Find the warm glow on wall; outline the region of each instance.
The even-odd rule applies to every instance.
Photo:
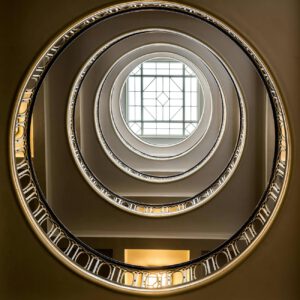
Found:
[[[190,250],[176,250],[154,249],[125,249],[124,254],[124,261],[129,264],[150,267],[157,267],[176,264],[188,261],[190,260]],[[155,287],[158,285],[166,286],[172,284],[179,284],[183,281],[182,274],[175,274],[171,275],[166,272],[162,271],[157,271],[155,272],[151,272],[145,277],[140,276],[136,279],[137,281],[136,285],[139,286]],[[132,284],[132,278],[125,275],[125,284],[130,285]]]
[[[16,148],[16,157],[22,158],[25,157],[24,153],[25,145],[25,141],[24,137],[25,137],[24,127],[19,125],[18,130],[15,134]],[[25,120],[25,111],[27,108],[26,103],[24,103],[20,106],[19,110],[19,114],[18,121],[22,124]],[[30,141],[31,155],[32,159],[34,157],[34,153],[33,130],[33,115],[31,119],[30,132]]]
[[[181,263],[190,260],[190,250],[172,250],[150,249],[125,249],[124,256],[125,262],[129,264],[151,267],[170,265]]]

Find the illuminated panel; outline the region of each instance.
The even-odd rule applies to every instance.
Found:
[[[190,260],[190,250],[182,250],[148,249],[124,249],[124,261],[129,264],[150,267],[157,267],[176,264],[188,261]],[[153,287],[154,289],[158,285],[162,286],[166,286],[171,284],[175,285],[181,283],[182,283],[182,276],[176,273],[172,275],[166,272],[162,271],[156,272],[151,272],[146,276],[138,278],[137,286],[145,286],[149,288]],[[125,285],[131,285],[131,278],[125,275]]]

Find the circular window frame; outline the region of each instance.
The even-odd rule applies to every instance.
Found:
[[[209,99],[204,100],[204,107],[199,120],[198,127],[188,137],[176,144],[173,144],[169,146],[162,146],[162,150],[166,150],[170,149],[170,153],[164,153],[164,155],[157,155],[149,153],[155,148],[160,148],[148,143],[144,141],[141,141],[142,145],[136,145],[135,140],[140,141],[139,137],[133,135],[127,125],[123,117],[121,112],[117,111],[117,102],[120,102],[120,94],[123,88],[123,84],[120,84],[127,75],[129,69],[138,64],[143,60],[153,57],[157,54],[161,56],[165,55],[179,59],[179,53],[169,52],[165,51],[154,52],[150,52],[146,54],[140,54],[138,58],[134,60],[123,68],[113,83],[110,98],[110,113],[113,126],[115,131],[119,138],[128,149],[145,158],[156,160],[168,160],[175,159],[188,153],[196,146],[198,145],[205,135],[210,125],[213,111],[212,98],[210,87],[206,81],[205,75],[200,73],[200,70],[197,72],[197,76],[203,76],[199,81],[204,87],[201,88],[205,91],[202,91],[203,97],[207,97]],[[170,50],[176,48],[180,49],[183,51],[190,51],[181,47],[169,44],[161,44],[148,44],[133,51],[135,52],[147,48],[153,48],[153,46],[160,46],[171,47]],[[122,136],[125,134],[123,128],[125,127],[130,134],[135,139],[131,139],[130,143]],[[181,144],[190,142],[188,146],[177,152],[176,148],[184,146]],[[224,110],[222,113],[222,122],[226,123]],[[96,110],[95,113],[95,118],[96,122],[100,123],[100,116],[96,117]],[[195,139],[196,134],[197,136],[196,140],[191,145],[190,139]],[[144,145],[149,145],[149,149],[142,149]],[[219,135],[222,133],[222,123],[220,126]],[[120,125],[116,124],[116,120],[121,120]],[[223,111],[224,104],[220,103]],[[99,98],[99,90],[96,97]],[[201,124],[207,120],[207,124]],[[194,68],[200,69],[196,65]],[[206,113],[206,119],[204,117],[204,113]],[[201,129],[200,135],[199,133],[199,129]],[[182,59],[187,59],[183,56]]]
[[[282,203],[289,179],[291,159],[291,142],[286,116],[279,91],[273,79],[270,71],[258,55],[241,36],[222,22],[206,13],[194,8],[180,4],[162,1],[144,2],[117,3],[117,5],[97,11],[80,20],[60,34],[39,56],[26,75],[18,94],[12,116],[9,138],[10,154],[10,165],[11,173],[21,208],[35,233],[52,254],[68,267],[80,275],[94,282],[116,290],[142,295],[159,295],[176,293],[206,284],[218,278],[226,273],[247,257],[262,239],[274,220]],[[217,249],[205,255],[198,260],[189,262],[189,264],[165,270],[171,274],[179,273],[184,277],[181,285],[153,288],[138,288],[133,282],[132,286],[120,284],[120,279],[128,272],[135,278],[139,276],[147,276],[152,272],[157,272],[161,270],[151,270],[114,262],[91,249],[71,234],[57,218],[48,206],[40,191],[32,169],[29,140],[30,119],[35,93],[48,67],[62,48],[79,33],[102,18],[121,12],[141,9],[144,8],[151,8],[180,11],[201,19],[223,31],[239,45],[251,59],[259,72],[267,88],[274,111],[277,134],[276,138],[277,150],[272,178],[263,198],[246,224],[230,239]],[[57,239],[53,237],[54,232],[58,232],[56,236],[69,240],[69,247],[67,251],[60,248]],[[95,270],[106,264],[109,268],[109,274],[105,278],[98,275]],[[83,253],[88,256],[90,264],[86,266],[79,266],[78,257]],[[223,254],[227,260],[225,266],[220,267],[216,264],[217,256]],[[198,280],[195,273],[198,266],[202,266],[205,272]],[[24,158],[18,165],[14,156],[19,153],[24,153]],[[45,232],[41,226],[45,221],[49,222],[50,230]],[[255,221],[263,225],[257,233],[254,227]],[[37,205],[34,209],[30,206],[30,201],[35,201]],[[244,247],[240,248],[239,243],[244,243]],[[185,276],[189,271],[192,277]],[[69,249],[76,250],[76,255],[71,251]],[[20,110],[21,104],[25,106]],[[91,264],[94,268],[89,267]]]

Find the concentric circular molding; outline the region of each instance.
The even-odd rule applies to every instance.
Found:
[[[101,83],[96,96],[94,115],[96,129],[98,138],[103,149],[114,164],[126,173],[138,179],[149,182],[160,183],[174,182],[185,178],[196,172],[212,157],[219,145],[223,135],[226,121],[226,109],[222,92],[220,85],[214,75],[212,75],[216,81],[222,97],[221,105],[223,111],[222,116],[221,127],[215,142],[213,144],[212,148],[205,157],[198,162],[195,166],[182,173],[170,176],[153,176],[141,172],[131,167],[119,158],[117,156],[108,144],[105,138],[101,127],[101,123],[99,117],[99,100],[101,90],[108,74],[106,74]],[[70,97],[69,105],[68,122],[70,124],[74,124],[74,120],[75,108],[80,87],[89,69],[107,47],[105,46],[95,53],[82,68],[76,78]],[[245,110],[241,93],[239,91],[239,100],[240,112],[242,120],[240,130],[239,139],[238,143],[241,147],[237,147],[235,153],[238,157],[235,163],[237,163],[242,153],[246,131]],[[200,139],[185,151],[174,157],[152,157],[152,159],[162,160],[163,159],[173,159],[183,155],[192,150],[201,140],[201,136]],[[135,35],[141,31],[137,32],[132,32],[118,38],[110,42],[114,43],[131,35]],[[71,141],[76,135],[74,126],[68,128]],[[76,147],[72,153],[80,153],[78,144],[71,143],[71,147]],[[115,126],[114,122],[113,120],[113,125],[117,133],[120,140],[123,141],[122,135]],[[137,150],[131,147],[130,150],[140,155],[140,152],[136,152]],[[146,30],[149,31],[155,31],[159,29]],[[208,112],[209,118],[211,112]],[[209,89],[207,82],[206,87]],[[198,72],[197,76],[201,76]],[[232,167],[232,172],[235,170]],[[93,178],[97,181],[96,177]],[[210,101],[212,99],[206,99]],[[202,80],[203,83],[204,78]]]
[[[94,174],[86,163],[81,152],[76,135],[75,124],[75,110],[78,94],[83,80],[97,58],[112,45],[125,38],[129,35],[137,34],[141,31],[136,31],[125,34],[114,39],[109,42],[96,51],[86,62],[79,72],[72,87],[68,105],[67,120],[67,129],[71,150],[76,163],[82,175],[94,190],[102,197],[112,204],[123,210],[134,214],[151,217],[163,217],[176,215],[184,213],[203,205],[212,199],[218,193],[219,193],[229,180],[237,167],[243,151],[246,135],[246,113],[242,93],[236,80],[230,70],[226,68],[232,80],[237,91],[240,111],[240,128],[238,140],[236,146],[229,162],[225,169],[213,183],[200,193],[192,197],[174,203],[154,204],[147,204],[134,201],[116,194],[105,186]],[[118,167],[137,179],[157,183],[162,183],[178,181],[189,176],[198,170],[211,158],[218,146],[224,130],[224,126],[225,122],[222,123],[221,131],[213,148],[206,157],[192,168],[178,175],[162,177],[154,176],[139,172],[131,168],[117,157],[105,141],[101,132],[98,121],[96,123],[97,134],[103,148],[108,156]],[[97,120],[99,107],[96,104],[94,113]],[[222,60],[215,52],[214,54],[221,62]],[[154,29],[149,29],[146,31],[151,31]],[[222,89],[219,88],[222,94]]]
[[[10,159],[12,176],[21,206],[30,224],[37,235],[50,251],[62,262],[77,273],[88,279],[111,288],[137,294],[148,295],[170,294],[205,284],[221,276],[238,264],[250,253],[263,237],[273,221],[282,202],[288,181],[291,155],[290,150],[290,139],[285,115],[280,96],[272,78],[264,63],[245,41],[236,33],[224,24],[213,17],[196,9],[174,3],[154,2],[133,2],[121,4],[98,11],[86,17],[67,29],[50,44],[35,62],[27,75],[19,92],[12,117],[10,136]],[[124,264],[105,257],[91,249],[71,234],[57,218],[48,205],[41,192],[34,173],[30,156],[29,134],[31,113],[37,91],[44,76],[53,61],[64,47],[78,34],[85,29],[104,18],[122,12],[141,9],[142,8],[152,8],[177,11],[191,15],[207,22],[224,32],[242,48],[256,66],[268,90],[275,116],[277,134],[276,158],[271,179],[263,198],[244,226],[233,236],[220,247],[198,259],[179,265],[157,269],[139,267]],[[164,286],[161,280],[160,274],[166,274],[171,277],[175,274],[181,278],[181,283],[173,286],[169,280]],[[147,286],[147,277],[152,274],[157,279],[154,286]],[[108,269],[105,275],[101,272],[104,268]],[[124,283],[125,276],[130,279]],[[67,247],[61,245],[66,241]]]
[[[187,154],[198,145],[207,131],[212,119],[212,97],[210,87],[205,76],[202,71],[186,58],[175,52],[174,49],[179,49],[190,54],[189,50],[169,44],[160,44],[149,44],[136,49],[130,52],[134,52],[139,56],[123,68],[115,79],[111,89],[110,102],[110,113],[113,127],[118,137],[122,142],[130,151],[134,152],[140,156],[150,159],[157,160],[167,160],[174,159]],[[125,82],[131,71],[137,66],[143,62],[156,57],[161,57],[172,58],[175,60],[183,62],[193,70],[197,77],[200,83],[201,95],[202,93],[204,101],[202,110],[197,127],[189,136],[178,142],[170,145],[155,145],[147,143],[133,133],[127,124],[121,111],[121,92],[124,87]],[[153,49],[153,45],[157,49],[155,52],[151,52],[147,54],[141,55],[140,50],[147,48]],[[143,146],[146,145],[152,150],[147,152],[133,142],[136,140],[140,141]],[[99,127],[101,131],[100,115],[95,110],[96,127],[99,123]],[[123,136],[126,131],[133,137],[131,142],[127,141]],[[174,153],[171,154],[160,153],[165,149],[170,150]],[[184,147],[189,140],[196,135],[197,139],[194,138],[193,142]],[[158,51],[162,46],[167,47],[169,51]],[[153,149],[160,150],[159,154],[153,154]],[[116,121],[119,119],[122,121],[119,127]],[[100,101],[100,97],[98,94],[95,101]],[[204,64],[198,56],[194,55],[203,64]],[[184,149],[177,150],[178,146]],[[97,110],[99,105],[95,105]],[[126,130],[121,131],[124,127]],[[126,54],[123,59],[127,57]],[[224,117],[223,118],[223,122],[225,122]]]

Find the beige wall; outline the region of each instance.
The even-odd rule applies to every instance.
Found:
[[[17,88],[26,70],[36,55],[54,35],[75,19],[108,3],[115,3],[115,1],[91,0],[79,1],[81,0],[2,1],[0,11],[1,28],[0,83],[1,96],[0,101],[1,108],[0,121],[0,209],[1,213],[0,222],[0,299],[8,300],[27,299],[134,299],[138,297],[118,294],[95,285],[77,276],[63,266],[47,252],[31,231],[20,211],[9,175],[8,142],[9,118]],[[300,124],[298,115],[300,111],[298,87],[299,83],[299,62],[300,2],[289,0],[195,0],[182,2],[195,5],[217,16],[242,33],[247,40],[258,50],[269,65],[282,91],[291,126],[294,154],[291,178],[285,201],[277,219],[261,245],[256,250],[244,263],[221,279],[210,285],[178,296],[167,297],[166,299],[264,299],[297,299],[300,294],[297,277],[299,277],[299,246],[298,237],[299,219],[298,215],[300,210],[299,199],[300,190],[298,181],[300,176],[299,159],[294,153],[299,150],[299,138]]]

